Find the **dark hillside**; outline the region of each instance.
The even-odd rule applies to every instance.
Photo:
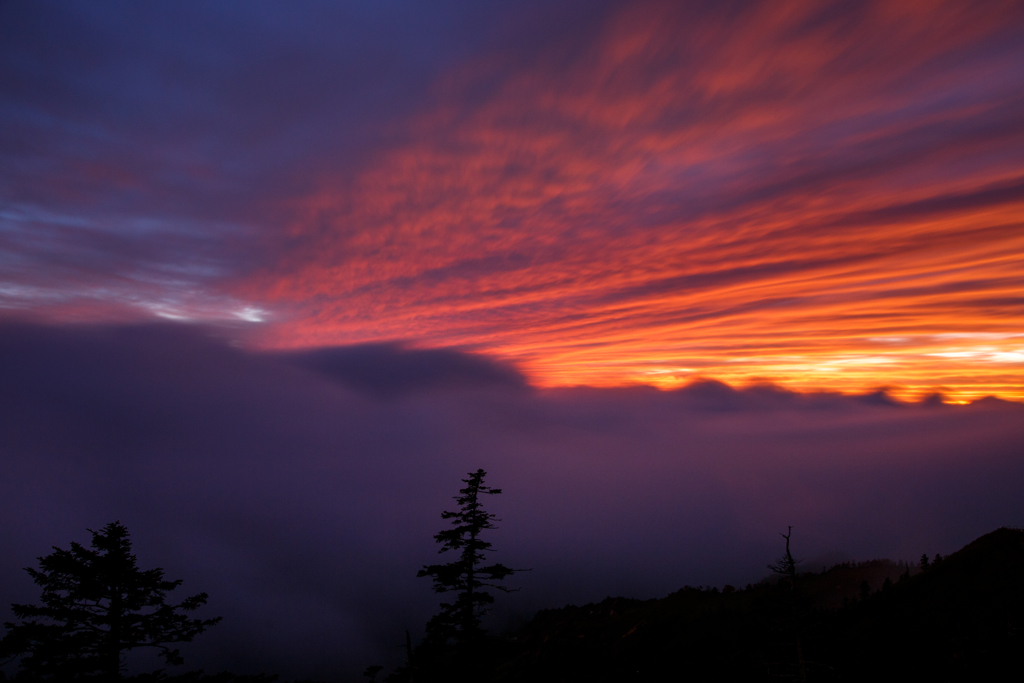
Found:
[[[823,620],[819,655],[838,670],[858,678],[886,672],[908,678],[926,676],[933,680],[997,679],[1019,667],[1024,648],[1024,531],[1003,528],[982,537],[908,581],[882,591],[861,604],[854,604]]]
[[[821,573],[800,574],[795,591],[785,582],[766,582],[740,590],[685,588],[662,599],[643,601],[612,597],[598,604],[541,611],[529,624],[511,638],[493,642],[489,680],[504,683],[525,682],[703,680],[863,680],[892,679],[941,681],[995,679],[998,673],[1016,668],[1024,651],[1024,531],[1000,528],[923,570],[882,560],[837,566]],[[430,680],[429,672],[421,670],[419,680]]]

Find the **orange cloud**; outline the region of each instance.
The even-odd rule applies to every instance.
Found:
[[[956,401],[991,394],[1024,400],[1024,146],[1021,11],[1017,3],[881,2],[825,7],[818,2],[764,2],[736,10],[685,10],[675,3],[635,5],[614,15],[580,47],[554,43],[525,63],[497,55],[459,71],[437,86],[436,106],[410,122],[402,142],[379,154],[353,178],[324,177],[321,188],[298,204],[280,261],[238,287],[245,297],[271,304],[288,321],[271,329],[265,344],[296,347],[402,338],[428,345],[462,345],[513,360],[539,385],[648,383],[670,387],[703,375],[738,384],[769,380],[796,389],[867,390],[884,384],[906,398],[941,391]]]

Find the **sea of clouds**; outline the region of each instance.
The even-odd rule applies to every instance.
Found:
[[[946,554],[1000,525],[1024,526],[1024,405],[990,399],[966,406],[897,403],[881,392],[870,396],[802,395],[767,386],[738,390],[710,381],[667,393],[650,388],[536,390],[514,369],[480,355],[386,344],[289,353],[247,352],[209,330],[182,325],[52,326],[10,322],[0,325],[0,617],[10,621],[9,602],[35,601],[39,594],[22,567],[115,519],[129,526],[141,567],[163,566],[170,578],[184,578],[179,594],[210,593],[206,616],[224,615],[224,622],[183,650],[189,668],[273,671],[288,676],[352,676],[370,663],[400,663],[405,628],[417,639],[439,599],[415,570],[439,559],[433,536],[467,472],[482,467],[502,494],[486,501],[502,522],[490,535],[498,562],[532,570],[510,580],[521,591],[500,598],[489,625],[496,631],[520,624],[539,608],[600,600],[606,596],[657,597],[689,585],[744,584],[761,579],[782,548],[778,532],[793,524],[794,550],[808,568],[827,557],[915,559],[925,552]]]

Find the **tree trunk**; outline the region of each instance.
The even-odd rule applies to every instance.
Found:
[[[108,613],[110,625],[105,656],[106,673],[109,681],[118,681],[121,677],[120,665],[121,637],[123,608],[121,592],[119,586],[114,586],[111,593]]]
[[[802,645],[800,636],[798,632],[796,639],[798,659],[799,673],[801,683],[806,683],[807,678],[806,675],[806,667],[802,651]]]
[[[467,642],[473,635],[474,617],[473,592],[475,577],[475,557],[471,556],[467,570],[467,600],[466,613],[464,614],[463,637]],[[470,549],[475,547],[476,533],[474,531],[471,535]]]

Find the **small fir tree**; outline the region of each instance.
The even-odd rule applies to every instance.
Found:
[[[471,643],[483,635],[479,620],[494,599],[486,588],[510,592],[508,588],[497,584],[518,571],[501,564],[483,565],[486,552],[491,550],[491,543],[480,538],[483,531],[498,528],[492,523],[497,518],[483,509],[481,496],[501,494],[501,490],[484,485],[486,473],[482,468],[462,480],[466,485],[454,499],[459,505],[458,512],[442,511],[441,518],[451,520],[452,528],[444,530],[434,536],[437,543],[442,544],[439,553],[458,552],[458,559],[448,563],[425,566],[418,572],[417,577],[432,577],[435,593],[456,592],[455,600],[441,603],[441,611],[427,623],[427,639],[439,645],[453,641],[461,647]]]
[[[35,583],[42,588],[42,606],[14,604],[12,610],[22,623],[4,623],[9,632],[0,643],[0,652],[9,657],[21,656],[20,666],[30,677],[57,680],[88,678],[118,680],[123,669],[123,652],[142,647],[156,648],[167,664],[182,664],[181,654],[171,644],[190,641],[221,619],[193,619],[182,613],[194,610],[207,603],[207,593],[200,593],[174,605],[166,603],[166,594],[179,586],[183,581],[165,581],[162,569],[140,570],[133,555],[127,529],[118,522],[112,522],[98,532],[92,530],[91,550],[73,542],[69,551],[55,547],[52,554],[39,558],[39,569],[25,568]]]

